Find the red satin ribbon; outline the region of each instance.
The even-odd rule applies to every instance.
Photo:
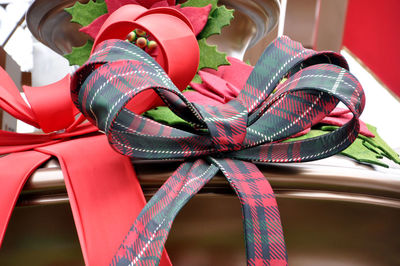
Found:
[[[197,71],[200,53],[193,27],[188,19],[180,12],[176,9],[167,7],[162,7],[147,9],[139,5],[129,4],[121,7],[109,16],[102,26],[93,44],[92,53],[97,45],[108,39],[126,39],[127,34],[136,29],[142,29],[150,35],[157,41],[159,52],[155,59],[166,72],[176,86],[182,91],[189,83],[193,78]],[[127,107],[132,111],[139,114],[156,106],[162,105],[163,102],[154,91],[149,90],[143,92],[134,99]]]
[[[84,123],[82,118],[75,119],[78,110],[73,106],[69,93],[69,75],[60,81],[44,87],[24,87],[30,106],[26,104],[12,80],[4,70],[0,68],[0,107],[13,115],[17,118],[36,127],[40,127],[49,134],[21,134],[12,132],[0,131],[0,154],[10,154],[0,158],[0,226],[0,244],[3,239],[8,222],[19,195],[26,181],[32,173],[52,156],[57,157],[62,169],[83,255],[86,265],[108,265],[124,236],[129,230],[131,221],[134,220],[145,204],[145,200],[141,188],[129,159],[114,151],[110,146],[105,136],[97,133],[98,129],[88,123]],[[164,252],[161,265],[171,265],[168,255]]]
[[[57,157],[61,165],[70,203],[82,249],[83,255],[87,265],[108,265],[116,250],[131,224],[132,219],[136,218],[146,202],[139,183],[133,170],[129,158],[121,155],[114,151],[110,146],[105,135],[83,138],[39,148],[38,151]],[[164,265],[168,265],[167,260],[164,259]]]
[[[108,265],[130,227],[131,221],[135,219],[145,204],[144,196],[129,159],[115,152],[109,145],[105,135],[99,135],[97,128],[85,121],[84,116],[76,117],[80,114],[71,101],[70,92],[70,75],[57,82],[43,87],[23,87],[29,104],[25,103],[14,83],[5,71],[0,68],[0,107],[18,119],[43,130],[47,134],[23,134],[0,131],[0,154],[14,153],[0,159],[1,172],[0,177],[0,242],[3,237],[11,214],[19,194],[30,175],[52,156],[57,157],[61,166],[85,262],[88,265]],[[118,10],[106,21],[95,43],[99,43],[99,39],[124,38],[128,32],[136,28],[143,28],[156,39],[162,52],[157,59],[180,89],[184,89],[188,84],[196,72],[199,58],[199,50],[192,26],[183,14],[172,8],[159,8],[148,10],[136,5],[129,5]],[[139,113],[147,110],[157,98],[155,93],[151,91],[131,108]],[[172,265],[165,251],[159,264],[163,266]],[[170,31],[165,29],[166,26],[171,27]],[[174,31],[174,37],[169,33]]]

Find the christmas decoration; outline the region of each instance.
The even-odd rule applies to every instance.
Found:
[[[157,0],[149,1],[140,1],[132,0],[124,1],[110,0],[103,2],[90,0],[87,4],[83,4],[76,2],[74,6],[65,10],[72,15],[71,22],[77,23],[84,27],[80,30],[95,39],[101,27],[111,14],[120,7],[130,4],[139,4],[148,9],[168,6],[172,6],[184,14],[190,21],[194,28],[194,32],[198,36],[201,56],[201,62],[199,69],[208,67],[216,69],[220,65],[230,64],[226,59],[226,55],[217,51],[216,47],[211,46],[206,43],[205,39],[212,35],[221,33],[221,27],[228,26],[233,18],[233,10],[229,10],[224,6],[217,6],[217,0],[188,1],[180,5],[174,6],[174,1]],[[89,41],[83,46],[78,48],[74,48],[71,53],[65,56],[69,61],[71,65],[82,65],[89,57],[93,43]]]
[[[133,158],[150,159],[185,159],[182,164],[153,197],[139,215],[114,256],[111,265],[126,265],[147,263],[158,264],[168,233],[179,211],[220,169],[240,199],[243,212],[248,265],[287,265],[287,257],[279,214],[272,190],[267,181],[252,162],[300,162],[324,158],[344,150],[356,139],[360,128],[358,118],[363,109],[365,98],[360,84],[348,71],[344,58],[334,53],[319,53],[305,49],[300,44],[282,36],[266,49],[237,97],[224,104],[216,106],[193,104],[181,93],[152,58],[141,49],[124,41],[110,40],[99,44],[88,62],[77,71],[72,80],[72,99],[89,121],[105,132],[111,145],[119,152]],[[127,109],[128,103],[143,91],[153,89],[167,104],[172,111],[193,126],[190,131],[167,126],[148,119]],[[335,108],[340,100],[353,114],[348,122],[332,132],[310,139],[287,142],[281,141],[312,126],[320,121]],[[122,83],[130,86],[116,86],[108,82],[115,74],[121,79]],[[302,69],[297,67],[304,64],[308,66]],[[123,58],[130,58],[126,61],[119,61]],[[263,252],[254,252],[258,248]],[[102,67],[94,68],[99,63]],[[134,84],[142,84],[139,88]]]
[[[283,35],[270,44],[254,67],[218,52],[216,47],[208,45],[206,38],[221,32],[221,28],[231,23],[233,11],[218,5],[217,0],[190,0],[180,5],[170,0],[124,0],[90,1],[86,4],[77,3],[67,10],[72,16],[72,22],[84,26],[81,30],[94,37],[82,47],[75,48],[67,57],[71,64],[83,65],[72,75],[42,88],[24,87],[29,104],[22,99],[18,90],[4,71],[0,69],[0,107],[17,118],[42,130],[44,134],[24,134],[1,131],[0,154],[10,154],[0,158],[0,166],[5,170],[0,175],[0,241],[3,238],[11,213],[22,187],[31,174],[52,156],[57,158],[61,165],[85,262],[91,265],[171,265],[163,247],[174,219],[180,210],[198,191],[220,171],[239,198],[242,208],[247,260],[247,265],[287,265],[287,255],[280,216],[273,190],[254,162],[283,163],[312,161],[340,153],[365,163],[388,166],[381,158],[385,157],[400,164],[399,156],[378,136],[375,128],[360,121],[359,117],[364,108],[365,98],[361,85],[349,71],[345,60],[340,54],[310,50]],[[147,204],[129,158],[151,160],[179,160],[183,162]],[[344,104],[345,110],[336,108],[340,102]]]

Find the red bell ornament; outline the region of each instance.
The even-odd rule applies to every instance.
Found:
[[[145,32],[155,40],[160,51],[157,55],[155,59],[166,72],[176,86],[182,91],[190,83],[197,71],[199,60],[199,49],[196,37],[192,26],[189,20],[181,13],[176,9],[165,7],[147,9],[139,5],[125,5],[112,13],[102,26],[94,42],[92,53],[98,44],[109,39],[118,39],[125,40],[127,35],[134,29],[138,29]],[[153,90],[143,92],[137,96],[129,103],[127,107],[134,112],[139,114],[156,106],[163,104],[158,95]]]

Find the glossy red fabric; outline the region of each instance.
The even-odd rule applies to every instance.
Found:
[[[62,128],[66,128],[75,121],[74,115],[78,113],[78,111],[71,101],[69,87],[70,81],[70,76],[68,73],[64,78],[57,82],[46,86],[38,87],[23,86],[24,92],[37,119],[40,128],[46,133],[56,131]],[[57,88],[57,93],[52,93],[55,87]],[[49,97],[53,97],[50,100]],[[49,110],[53,110],[50,113]]]
[[[145,200],[139,183],[132,168],[130,160],[112,149],[104,135],[100,135],[97,128],[90,124],[84,122],[84,117],[75,118],[78,111],[72,103],[69,92],[70,75],[57,82],[44,87],[24,87],[29,106],[22,98],[17,88],[5,71],[0,68],[0,107],[22,121],[42,129],[46,134],[23,134],[0,131],[0,154],[19,152],[0,158],[0,165],[9,169],[0,173],[0,237],[3,237],[10,216],[23,185],[31,174],[44,162],[52,156],[56,156],[61,166],[83,254],[86,265],[108,265],[130,227],[131,223],[145,205]],[[174,9],[161,7],[146,11],[141,6],[127,7],[113,13],[117,17],[110,16],[110,26],[106,23],[95,43],[101,39],[114,38],[118,34],[125,38],[126,34],[120,24],[125,18],[131,25],[132,9],[143,15],[136,22],[149,32],[153,33],[164,53],[160,60],[161,65],[165,67],[174,82],[183,90],[197,71],[199,49],[191,24],[185,16]],[[174,26],[175,33],[181,36],[178,43],[167,41],[170,36],[160,30],[161,17],[167,21],[167,25]],[[167,266],[171,264],[166,252],[164,251],[159,265]],[[142,106],[136,101],[135,107],[139,113],[147,110],[150,105]],[[19,167],[20,160],[25,160],[23,167]],[[158,20],[150,20],[150,16],[157,16]],[[111,26],[119,23],[116,31]],[[205,22],[198,20],[197,26]],[[206,7],[205,17],[210,8]],[[182,58],[190,58],[190,60],[180,60]]]
[[[150,9],[161,7],[171,7],[175,8],[184,14],[190,21],[193,26],[194,31],[196,35],[200,33],[205,26],[207,22],[209,14],[211,10],[211,5],[203,7],[182,7],[179,5],[175,6],[175,0],[137,0],[110,0],[106,1],[108,13],[100,16],[94,20],[90,24],[86,26],[81,28],[80,31],[85,33],[94,39],[98,36],[100,29],[104,27],[102,26],[112,13],[125,5],[139,5],[145,8]]]
[[[253,67],[233,57],[228,57],[228,61],[232,64],[225,66],[220,66],[217,70],[209,69],[205,69],[198,72],[202,80],[201,84],[191,82],[190,85],[195,91],[186,91],[184,93],[188,100],[194,102],[206,105],[218,105],[222,103],[226,103],[234,98],[238,95],[240,90],[245,84],[253,68]]]
[[[134,172],[129,158],[114,151],[109,144],[105,135],[82,138],[39,148],[37,150],[57,157],[61,166],[83,254],[85,261],[87,265],[108,265],[124,236],[129,230],[131,223],[137,216],[146,203],[139,183]]]
[[[38,127],[34,113],[24,101],[20,94],[18,89],[14,83],[5,70],[0,67],[0,107],[11,115],[18,119],[34,126]]]
[[[158,44],[158,48],[160,51],[155,59],[166,72],[176,86],[181,90],[185,89],[196,73],[199,62],[199,49],[198,45],[191,22],[181,13],[176,9],[163,7],[147,9],[139,5],[124,5],[110,15],[108,17],[102,26],[94,42],[92,49],[92,53],[98,44],[108,39],[126,39],[127,34],[134,29],[139,28],[144,30],[154,38]],[[132,112],[139,114],[150,109],[163,104],[163,102],[154,91],[149,90],[143,92],[130,102],[127,106]],[[174,32],[174,38],[171,38],[170,32]]]
[[[58,82],[39,88],[25,87],[26,95],[30,105],[26,104],[12,80],[4,70],[0,68],[0,108],[9,112],[17,118],[37,127],[41,126],[49,134],[23,134],[12,132],[0,131],[0,155],[12,153],[0,158],[0,245],[4,236],[7,225],[18,197],[26,181],[34,171],[52,156],[57,157],[61,166],[84,258],[86,265],[108,265],[131,224],[145,204],[145,200],[141,188],[129,159],[114,151],[110,146],[105,136],[98,133],[98,129],[89,123],[82,123],[84,119],[73,120],[78,111],[73,105],[69,93],[69,76]],[[160,265],[172,265],[165,251]]]

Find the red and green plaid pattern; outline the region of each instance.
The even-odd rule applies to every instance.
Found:
[[[157,265],[174,217],[190,198],[200,190],[220,169],[238,195],[242,204],[248,265],[287,265],[286,252],[279,213],[273,193],[267,181],[252,162],[296,162],[320,159],[338,153],[353,142],[359,131],[359,116],[363,109],[365,101],[363,90],[354,76],[349,73],[346,61],[338,54],[331,52],[317,52],[303,48],[300,44],[284,36],[277,39],[265,50],[238,97],[224,105],[216,106],[202,106],[189,102],[174,85],[159,65],[143,51],[130,43],[117,40],[106,41],[97,47],[89,61],[74,74],[71,90],[74,102],[86,117],[107,134],[110,144],[119,152],[134,158],[151,159],[182,159],[186,161],[160,189],[142,211],[131,228],[112,261],[111,265]],[[144,90],[154,90],[171,110],[192,125],[192,129],[184,130],[164,125],[130,111],[126,106],[131,99]],[[310,139],[291,142],[281,142],[289,137],[317,123],[333,110],[340,101],[352,111],[353,117],[347,124],[328,134]]]
[[[242,207],[244,231],[245,233],[246,249],[248,261],[248,265],[287,265],[287,257],[279,212],[273,191],[269,183],[258,169],[253,163],[229,159],[211,159],[224,174],[240,199]]]
[[[112,261],[112,265],[153,265],[158,264],[162,251],[165,242],[172,224],[173,220],[183,206],[218,172],[218,168],[214,165],[207,164],[204,160],[200,159],[194,162],[186,162],[182,164],[151,199],[137,218]]]

